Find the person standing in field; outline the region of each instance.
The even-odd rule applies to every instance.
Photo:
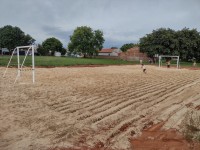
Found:
[[[142,64],[143,73],[147,74],[146,73],[146,68],[144,64]]]
[[[193,64],[194,67],[196,67],[196,61],[194,61]]]
[[[193,67],[196,67],[196,60],[197,59],[193,58]]]
[[[167,61],[167,68],[170,68],[170,61]]]
[[[142,65],[143,64],[143,60],[141,58],[140,60],[140,64]]]

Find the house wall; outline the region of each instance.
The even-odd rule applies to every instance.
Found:
[[[110,53],[98,53],[99,56],[110,56]]]
[[[118,56],[118,53],[117,52],[114,52],[110,53],[110,56]]]
[[[0,49],[0,55],[9,55],[9,50],[7,48],[4,48]]]
[[[112,52],[101,52],[97,55],[102,56],[119,56],[119,53],[121,53],[121,50],[119,49],[113,49]]]
[[[141,53],[139,49],[139,47],[134,47],[128,50],[126,51],[128,52],[124,52],[120,53],[120,57],[119,55],[120,59],[121,59],[129,61],[139,61],[140,59],[144,60],[148,60],[148,56],[144,53]]]
[[[55,51],[54,56],[60,57],[61,55],[61,53],[60,52],[56,52]]]

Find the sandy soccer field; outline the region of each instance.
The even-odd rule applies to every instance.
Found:
[[[31,84],[31,72],[24,72],[18,82],[14,86],[13,82],[16,74],[16,69],[10,69],[6,78],[0,78],[0,150],[21,150],[42,149],[46,150],[55,147],[65,147],[78,148],[99,146],[103,149],[130,149],[130,138],[138,136],[144,128],[160,122],[165,121],[164,128],[167,129],[172,128],[181,129],[181,123],[187,111],[193,109],[199,112],[200,98],[200,70],[172,69],[160,68],[152,66],[147,66],[147,74],[144,74],[139,66],[110,66],[104,67],[48,68],[40,68],[36,69],[36,85]],[[0,68],[0,74],[2,75],[5,68]]]

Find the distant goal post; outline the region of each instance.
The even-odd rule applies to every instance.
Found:
[[[176,59],[176,66],[177,70],[179,67],[180,57],[178,56],[164,55],[160,55],[158,56],[159,60],[159,67],[163,66],[162,65],[162,58],[169,58]]]

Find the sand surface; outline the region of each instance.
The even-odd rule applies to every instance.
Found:
[[[85,146],[92,147],[99,143],[105,149],[130,149],[130,144],[129,139],[140,135],[143,129],[160,122],[166,121],[163,128],[167,129],[174,128],[181,131],[181,123],[187,111],[191,109],[199,108],[200,102],[200,70],[174,69],[160,68],[153,66],[146,66],[148,74],[144,74],[138,65],[130,66],[85,67],[67,68],[36,68],[36,82],[33,86],[31,82],[31,72],[25,71],[19,79],[16,84],[13,84],[16,76],[16,68],[9,69],[6,78],[0,78],[0,150],[27,150],[46,149],[54,147],[67,147],[80,148]],[[2,75],[5,68],[0,67],[0,75]]]

